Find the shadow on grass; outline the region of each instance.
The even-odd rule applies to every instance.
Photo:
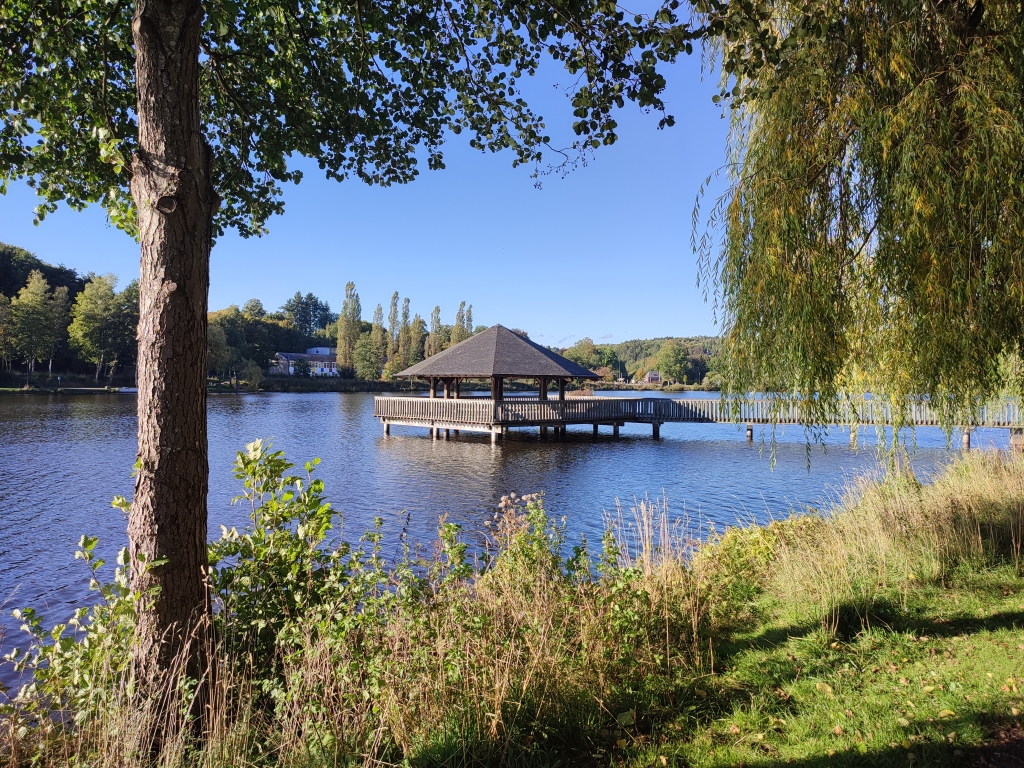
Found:
[[[976,719],[983,727],[989,741],[984,746],[970,746],[936,743],[917,743],[907,749],[900,746],[865,751],[847,750],[830,755],[823,754],[801,759],[781,759],[770,757],[723,764],[746,768],[774,768],[784,766],[795,768],[888,768],[896,766],[918,768],[1024,768],[1024,730],[1016,723],[993,724],[986,715],[980,714]],[[686,762],[669,762],[677,768],[686,768]],[[712,762],[708,764],[717,768],[718,764]]]
[[[878,602],[868,612],[851,605],[840,606],[833,621],[811,622],[769,628],[757,634],[723,642],[716,646],[716,656],[724,662],[744,652],[773,650],[795,638],[803,638],[825,627],[834,628],[835,636],[845,641],[851,641],[868,628],[884,629],[896,633],[911,633],[936,637],[965,636],[987,631],[1024,628],[1024,611],[1006,611],[979,618],[961,616],[943,620],[917,615],[889,602]]]

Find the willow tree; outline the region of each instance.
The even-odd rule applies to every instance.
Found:
[[[3,0],[0,14],[0,191],[13,179],[27,178],[41,197],[40,218],[63,201],[76,210],[98,201],[113,223],[137,237],[141,248],[137,481],[128,524],[135,589],[156,599],[139,602],[134,665],[143,682],[160,675],[186,647],[186,638],[209,611],[204,579],[207,527],[206,333],[210,251],[215,238],[230,227],[245,236],[261,234],[269,217],[282,210],[281,185],[302,178],[292,156],[313,157],[328,178],[387,185],[412,181],[422,164],[433,170],[444,167],[442,144],[451,134],[467,133],[471,145],[482,150],[510,150],[514,164],[540,164],[548,139],[542,117],[532,112],[518,90],[521,78],[535,73],[545,55],[565,64],[577,137],[566,156],[616,140],[614,110],[628,100],[660,111],[664,80],[657,67],[687,45],[668,7],[653,17],[627,17],[606,0],[529,0],[519,3],[466,0],[406,3],[267,0]],[[199,654],[190,652],[189,670],[198,674]]]
[[[939,410],[946,426],[974,423],[976,405],[1003,390],[1006,359],[1018,353],[1024,330],[1024,11],[1016,0],[909,2],[905,0],[827,0],[821,3],[770,0],[764,3],[703,3],[698,7],[716,38],[714,49],[726,79],[719,101],[732,107],[728,190],[712,209],[698,247],[704,259],[704,275],[715,289],[726,338],[726,383],[730,393],[774,392],[806,402],[808,422],[825,423],[846,398],[869,391],[888,399],[898,420],[905,417],[908,404],[926,399]]]

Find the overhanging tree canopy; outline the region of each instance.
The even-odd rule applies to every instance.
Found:
[[[282,210],[281,183],[301,180],[302,173],[287,164],[292,154],[315,158],[328,177],[386,185],[411,181],[424,161],[430,169],[444,167],[441,146],[448,135],[468,131],[471,145],[487,150],[512,149],[518,163],[539,161],[548,138],[542,117],[533,113],[518,92],[518,80],[535,72],[545,54],[563,62],[574,79],[569,89],[576,115],[577,149],[615,141],[613,110],[629,100],[661,111],[664,80],[656,66],[689,45],[682,33],[666,33],[674,18],[667,8],[656,17],[628,15],[609,2],[508,3],[484,2],[300,2],[296,0],[195,0],[168,4],[197,26],[198,121],[213,152],[212,183],[221,202],[215,213],[215,233],[234,226],[244,235],[260,234],[268,217]],[[76,209],[99,200],[118,225],[135,232],[134,205],[129,189],[139,140],[133,19],[141,27],[152,4],[107,0],[7,0],[0,11],[0,89],[0,180],[28,178],[42,198],[41,216],[62,200]]]
[[[1006,384],[1007,359],[1019,352],[1024,335],[1024,13],[1016,1],[910,3],[899,0],[809,3],[778,0],[765,3],[701,3],[708,25],[722,32],[716,47],[727,78],[722,97],[734,106],[729,190],[711,211],[708,230],[700,241],[706,277],[717,289],[727,337],[727,382],[732,392],[768,391],[798,396],[810,405],[810,420],[827,421],[829,411],[845,394],[873,390],[899,407],[924,396],[941,409],[947,425],[971,423],[977,402],[1000,392]]]

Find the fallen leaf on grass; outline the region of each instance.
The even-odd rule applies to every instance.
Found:
[[[909,727],[910,723],[906,718],[901,717],[897,719],[898,724],[902,726],[903,727]]]
[[[942,719],[955,716],[955,712],[948,709],[943,709],[938,712],[938,718]]]
[[[698,697],[702,699],[705,699],[708,695],[707,691],[698,688],[694,690],[696,691],[695,692]]]
[[[815,686],[816,690],[825,694],[830,697],[834,696],[833,695],[833,690],[829,684],[822,682],[818,682]]]
[[[834,735],[838,736],[842,736],[844,734],[844,730],[842,726],[837,725],[833,730]]]

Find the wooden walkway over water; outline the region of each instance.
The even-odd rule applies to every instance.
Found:
[[[752,439],[754,424],[802,424],[799,402],[780,404],[765,399],[726,403],[719,399],[622,398],[618,397],[572,397],[562,400],[516,397],[497,399],[473,397],[452,398],[377,396],[373,414],[381,420],[386,435],[393,425],[429,428],[435,438],[442,429],[489,433],[493,443],[511,427],[539,427],[544,435],[549,427],[560,431],[571,425],[592,425],[596,435],[600,425],[611,426],[615,435],[625,423],[650,424],[657,439],[661,424],[679,422],[702,423],[746,423],[748,439]],[[995,405],[980,408],[974,425],[968,425],[1011,429],[1011,442],[1018,445],[1024,442],[1024,410],[1018,402],[1006,401]],[[893,423],[888,408],[884,403],[865,400],[837,415],[833,423],[840,426],[855,426]],[[911,406],[909,422],[917,426],[940,426],[936,410],[923,403]],[[968,428],[964,433],[964,443],[968,448],[970,432]],[[851,430],[851,442],[855,441],[856,430]]]

